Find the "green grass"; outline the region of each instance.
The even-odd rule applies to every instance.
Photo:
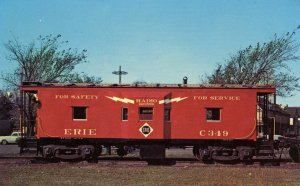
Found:
[[[7,166],[0,165],[5,171],[1,171],[1,185],[28,185],[32,186],[51,185],[123,185],[209,185],[294,185],[299,185],[300,181],[300,170],[294,169],[263,167],[221,167],[212,165],[208,166],[187,166],[183,167],[169,166],[141,166],[111,165],[107,166],[102,164],[74,163],[57,163],[53,164],[37,165],[30,164]]]

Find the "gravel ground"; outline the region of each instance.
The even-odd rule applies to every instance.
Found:
[[[0,145],[0,158],[1,156],[14,155],[19,155],[20,149],[18,146],[19,145]]]
[[[32,151],[21,156],[17,145],[8,145],[6,146],[0,145],[0,185],[66,185],[159,185],[293,185],[298,185],[300,178],[299,165],[291,163],[278,167],[253,165],[247,166],[240,165],[236,166],[215,164],[216,165],[207,165],[196,162],[180,162],[176,165],[166,166],[148,166],[146,162],[142,161],[130,161],[102,160],[95,164],[84,161],[80,162],[34,163],[30,163],[30,159],[21,157],[35,156],[35,153]],[[193,158],[191,147],[186,149],[167,149],[166,152],[167,157],[174,158]],[[128,157],[135,157],[139,154],[137,150]],[[284,157],[287,157],[288,150],[284,150]]]

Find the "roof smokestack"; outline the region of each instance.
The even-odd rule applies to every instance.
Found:
[[[183,78],[183,85],[187,85],[188,81],[188,79],[185,75]]]

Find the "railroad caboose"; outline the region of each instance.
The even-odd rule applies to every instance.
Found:
[[[253,156],[258,155],[260,147],[267,146],[261,141],[272,140],[273,130],[268,117],[268,110],[275,99],[275,88],[268,86],[211,85],[165,84],[143,85],[133,84],[129,85],[107,84],[81,84],[35,83],[25,82],[21,89],[24,95],[29,94],[34,97],[37,104],[36,133],[38,148],[44,158],[96,158],[101,153],[101,146],[116,146],[118,154],[122,156],[126,154],[126,148],[132,146],[140,148],[140,154],[142,158],[148,159],[165,158],[165,148],[171,146],[193,146],[194,155],[198,158],[204,160],[231,160],[236,159],[251,160]],[[269,150],[264,148],[264,152]]]

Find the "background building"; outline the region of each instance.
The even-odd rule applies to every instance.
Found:
[[[300,115],[300,107],[289,107],[286,109],[289,114],[290,114],[289,123],[289,129],[288,134],[291,135],[299,136],[299,133],[300,129],[299,131]]]

